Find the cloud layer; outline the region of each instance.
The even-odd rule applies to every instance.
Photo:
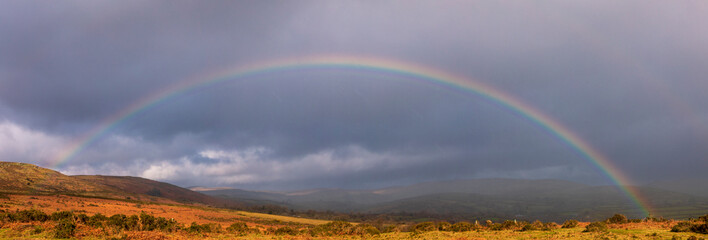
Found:
[[[358,55],[417,63],[487,84],[518,98],[560,121],[608,157],[620,170],[639,183],[701,174],[708,166],[708,108],[704,107],[708,85],[708,30],[701,24],[708,21],[708,6],[701,2],[668,3],[659,1],[526,2],[465,1],[283,2],[237,2],[139,1],[51,2],[20,1],[8,3],[0,11],[0,104],[0,160],[26,162],[48,166],[77,139],[120,111],[179,82],[226,68],[275,59],[317,55]],[[225,82],[176,95],[121,122],[57,169],[70,174],[108,174],[141,176],[182,185],[231,186],[251,188],[286,189],[320,187],[377,187],[433,180],[488,177],[557,178],[594,183],[608,183],[608,176],[564,143],[529,120],[474,94],[405,77],[352,70],[314,70],[273,73]]]

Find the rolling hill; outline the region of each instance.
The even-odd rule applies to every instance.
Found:
[[[293,192],[263,192],[234,189],[202,190],[203,193],[217,197],[246,201],[275,204],[299,210],[309,210],[370,213],[375,214],[406,214],[417,213],[421,216],[430,216],[448,219],[518,219],[552,221],[563,221],[569,219],[592,221],[604,218],[615,213],[622,213],[634,218],[646,217],[626,195],[617,186],[594,186],[559,180],[480,179],[420,183],[412,185],[371,190],[317,189]],[[654,215],[679,219],[704,215],[708,206],[708,198],[651,187],[634,187],[651,205]]]
[[[137,177],[121,176],[106,176],[92,175],[68,176],[52,170],[25,163],[5,162],[0,162],[0,192],[22,194],[61,194],[85,196],[156,201],[172,201],[182,203],[196,203],[215,206],[232,206],[239,205],[235,202],[216,198],[170,184]]]

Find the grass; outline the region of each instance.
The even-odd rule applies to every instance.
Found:
[[[315,239],[621,239],[686,239],[694,235],[699,239],[708,239],[708,235],[688,232],[670,232],[671,227],[677,222],[649,222],[618,224],[609,224],[608,232],[583,232],[587,223],[580,223],[577,227],[544,231],[534,230],[528,231],[508,230],[494,231],[486,229],[478,231],[458,232],[437,231],[425,232],[396,232],[371,235],[321,236],[313,237],[307,231],[317,225],[327,224],[331,221],[292,217],[189,205],[154,203],[146,203],[137,208],[134,203],[116,199],[92,198],[71,196],[25,195],[7,195],[10,199],[0,199],[0,209],[6,211],[37,209],[49,214],[60,210],[80,212],[90,215],[98,213],[108,216],[119,213],[128,215],[139,214],[143,211],[159,217],[173,218],[181,225],[187,227],[193,222],[200,224],[220,224],[223,230],[219,232],[197,233],[182,230],[174,232],[152,231],[131,231],[93,228],[77,222],[76,237],[82,239],[108,239],[112,238],[143,239],[192,239],[196,238],[209,239]],[[56,232],[56,221],[22,223],[18,222],[0,222],[0,239],[52,239]],[[234,222],[243,222],[251,229],[257,229],[258,231],[243,233],[227,232],[226,228]],[[295,236],[283,235],[278,229],[288,227],[296,230]],[[34,204],[27,204],[30,200]]]
[[[257,218],[275,220],[285,222],[289,222],[303,224],[314,225],[318,225],[325,224],[331,222],[331,221],[324,220],[310,219],[293,217],[276,215],[261,213],[246,212],[242,211],[237,211],[237,213],[243,216],[253,217]]]

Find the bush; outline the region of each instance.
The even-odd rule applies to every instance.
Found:
[[[229,232],[238,233],[247,233],[251,230],[250,229],[246,224],[245,222],[235,222],[225,229]]]
[[[55,227],[55,238],[69,238],[73,236],[74,236],[75,232],[76,226],[73,221],[72,221],[68,219],[62,219]]]
[[[443,222],[437,222],[436,224],[437,230],[442,231],[449,231],[449,229],[451,225],[450,223],[442,221]]]
[[[366,236],[369,235],[376,235],[380,234],[380,232],[377,228],[372,225],[368,224],[361,224],[354,226],[351,231],[351,234],[358,235]]]
[[[96,214],[88,218],[86,225],[91,226],[97,228],[99,228],[103,226],[103,222],[107,220],[108,218],[100,213],[96,213]]]
[[[562,228],[573,228],[577,227],[578,223],[578,221],[573,219],[565,221],[561,227]]]
[[[423,232],[436,231],[437,229],[437,227],[435,223],[433,222],[421,222],[423,223],[419,223],[413,226],[411,229],[412,232]]]
[[[55,212],[51,214],[51,220],[55,221],[68,220],[72,220],[74,219],[74,215],[73,212],[67,211],[58,211],[60,212]]]
[[[380,230],[381,233],[400,232],[400,230],[397,225],[387,225],[383,227]]]
[[[475,227],[474,225],[468,222],[458,222],[450,226],[449,230],[455,232],[464,232],[473,230]]]
[[[703,223],[705,224],[695,224],[692,226],[691,226],[690,230],[693,232],[705,234],[708,234],[708,223]]]
[[[298,231],[290,227],[286,226],[282,227],[281,227],[275,230],[274,233],[276,235],[289,235],[293,236],[298,234]]]
[[[83,213],[80,214],[76,216],[76,220],[80,223],[84,223],[84,224],[88,221],[89,217],[89,216]]]
[[[694,225],[689,222],[682,221],[684,222],[680,222],[672,227],[671,230],[671,232],[688,232],[690,231],[692,226]]]
[[[629,222],[628,221],[628,219],[625,215],[621,214],[615,214],[615,215],[607,219],[606,222],[612,224],[621,224]]]
[[[556,229],[560,227],[561,226],[554,222],[547,222],[543,224],[542,230],[546,231]]]
[[[344,221],[334,221],[325,224],[319,225],[310,230],[310,234],[313,236],[317,236],[321,235],[323,236],[342,235],[351,234],[353,227],[351,223]]]
[[[594,223],[590,223],[583,232],[607,232],[608,230],[607,224],[604,222],[592,222]]]
[[[43,222],[49,220],[49,215],[39,210],[33,209],[29,209],[31,210],[25,210],[19,211],[13,214],[8,214],[7,218],[9,218],[9,220],[13,222],[17,221],[21,222],[38,221]]]
[[[507,230],[516,229],[518,225],[516,221],[508,220],[507,220],[502,223],[501,224],[501,229],[503,230]]]
[[[221,225],[214,223],[208,223],[200,225],[195,222],[191,222],[193,223],[186,230],[187,232],[194,233],[216,233],[221,231]]]
[[[144,212],[141,212],[140,216],[141,230],[146,231],[152,231],[156,229],[157,229],[156,220],[156,218],[155,217]],[[195,224],[194,222],[193,225]]]

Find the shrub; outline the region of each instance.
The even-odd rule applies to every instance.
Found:
[[[436,231],[437,229],[437,227],[435,223],[433,222],[421,222],[423,223],[419,223],[413,226],[411,230],[413,232],[421,232]]]
[[[672,227],[671,230],[671,232],[689,232],[691,228],[694,225],[689,222],[683,221],[684,222],[680,222]]]
[[[124,224],[125,220],[127,217],[126,215],[122,214],[116,214],[109,217],[108,216],[107,225],[110,226],[115,226],[122,227]]]
[[[376,235],[380,234],[380,232],[377,228],[372,225],[368,224],[361,224],[354,226],[351,231],[351,234],[358,235],[366,236],[367,235]]]
[[[606,223],[604,222],[592,222],[594,223],[590,223],[583,232],[604,232],[608,231],[608,228]]]
[[[351,223],[344,221],[334,221],[325,224],[319,225],[310,230],[310,234],[314,236],[323,235],[323,236],[342,235],[350,234],[353,230],[353,226]]]
[[[195,222],[192,222],[190,226],[191,227],[186,228],[186,231],[192,233],[212,233],[220,232],[221,230],[221,225],[214,223],[208,223],[200,225]]]
[[[398,226],[396,225],[386,225],[380,229],[380,232],[385,233],[396,232],[400,232],[400,230]]]
[[[157,229],[156,220],[156,218],[155,217],[144,212],[141,212],[140,216],[141,230],[146,231],[152,231],[156,229]]]
[[[107,220],[108,219],[106,216],[99,213],[96,213],[96,214],[88,218],[88,219],[86,223],[88,225],[97,228],[99,228],[103,226],[103,222]]]
[[[84,224],[88,221],[89,217],[89,216],[83,213],[80,214],[76,216],[76,220],[80,223],[84,223]]]
[[[468,222],[458,222],[450,226],[450,231],[457,232],[461,232],[470,231],[474,229],[475,227],[474,225]]]
[[[29,209],[31,210],[25,210],[19,211],[13,214],[9,214],[8,216],[10,221],[17,221],[21,222],[38,221],[43,222],[49,220],[49,216],[45,213],[39,210],[33,209]]]
[[[573,219],[565,221],[561,227],[562,228],[573,228],[577,227],[578,223],[578,221]]]
[[[63,219],[59,221],[55,227],[55,238],[69,238],[73,236],[74,236],[75,232],[76,226],[73,221],[72,221],[68,219]]]
[[[68,220],[72,220],[74,219],[74,215],[73,212],[67,211],[58,211],[60,212],[55,212],[51,214],[51,220],[55,221]]]
[[[450,223],[442,221],[443,222],[437,222],[436,224],[437,230],[442,231],[449,231],[449,229],[451,225]]]
[[[628,222],[628,218],[625,215],[621,214],[616,214],[606,220],[607,223],[616,224],[621,224],[626,223]]]
[[[693,232],[705,234],[708,234],[708,223],[703,223],[705,224],[695,224],[692,226],[691,226],[690,230]]]
[[[140,229],[139,217],[136,215],[132,215],[128,217],[127,217],[125,221],[125,229],[131,231],[135,231]]]
[[[514,229],[518,226],[516,221],[508,220],[507,220],[502,223],[501,224],[501,229],[503,230],[507,230]]]
[[[556,229],[560,227],[561,226],[554,222],[547,222],[543,224],[543,226],[542,230],[546,231]]]
[[[286,226],[276,229],[273,233],[276,235],[289,235],[293,236],[298,234],[298,231],[290,227]]]
[[[250,231],[250,229],[246,224],[245,222],[235,222],[225,229],[227,230],[227,231],[235,233],[246,233]]]

